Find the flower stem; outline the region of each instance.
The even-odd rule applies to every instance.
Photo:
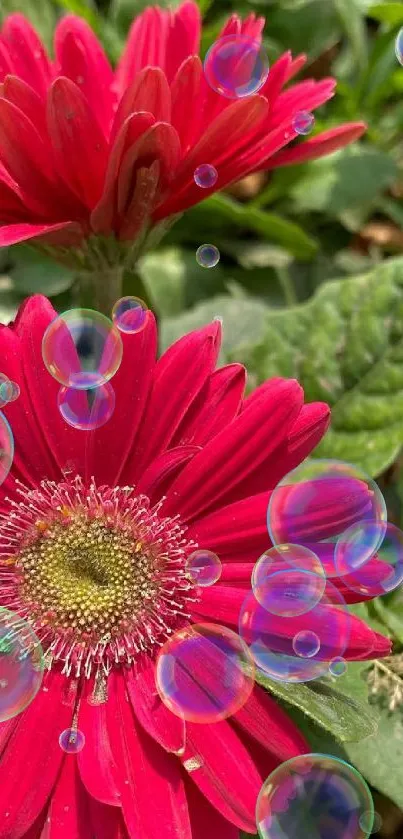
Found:
[[[277,274],[284,296],[285,301],[287,306],[291,307],[295,305],[298,301],[296,296],[295,291],[291,277],[287,268],[282,266],[277,268]]]
[[[123,275],[123,271],[121,266],[115,266],[92,272],[84,272],[79,275],[77,288],[79,305],[84,308],[92,308],[110,317],[113,306],[118,299],[122,297]]]

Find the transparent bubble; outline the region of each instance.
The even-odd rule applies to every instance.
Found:
[[[292,123],[292,127],[298,134],[302,135],[306,135],[310,133],[314,125],[315,121],[314,115],[307,111],[299,111],[295,116]]]
[[[212,585],[217,582],[221,575],[222,567],[219,557],[214,553],[208,550],[204,550],[200,549],[193,552],[188,558],[186,564],[186,568],[188,576],[194,583],[200,586],[205,587]]]
[[[132,296],[126,296],[117,301],[114,306],[112,312],[112,320],[116,327],[122,332],[132,334],[136,334],[140,332],[146,327],[148,320],[148,308],[145,302],[139,298]]]
[[[0,485],[5,481],[12,465],[14,454],[14,440],[11,428],[3,413],[0,412]]]
[[[294,637],[292,646],[296,655],[305,658],[310,658],[318,653],[320,646],[320,640],[317,635],[309,630],[305,630],[297,633]]]
[[[77,754],[82,751],[85,744],[85,736],[81,731],[75,728],[67,728],[59,735],[59,744],[62,750],[68,754]]]
[[[59,389],[58,398],[58,408],[64,420],[71,426],[78,430],[88,431],[92,431],[101,427],[111,418],[115,407],[115,393],[110,381],[98,387],[90,389],[86,391],[63,387]]]
[[[276,768],[265,781],[258,797],[256,809],[256,819],[259,835],[263,839],[333,839],[367,839],[372,829],[373,805],[372,796],[366,783],[357,770],[347,763],[335,757],[321,754],[309,754],[292,758]],[[360,823],[361,817],[367,813],[367,829],[363,829]]]
[[[272,493],[269,504],[267,518],[268,530],[273,544],[291,543],[305,546],[318,555],[327,577],[339,576],[335,566],[335,547],[338,539],[348,527],[361,522],[374,521],[379,525],[379,531],[374,528],[372,534],[372,542],[363,546],[362,555],[363,560],[372,555],[382,540],[383,525],[387,518],[385,501],[377,485],[360,468],[338,460],[307,460],[283,478]]]
[[[20,393],[20,388],[18,384],[9,380],[5,374],[0,373],[0,408],[8,403],[13,401],[19,397]]]
[[[209,244],[203,244],[197,249],[196,254],[196,260],[200,266],[206,268],[210,268],[215,267],[218,263],[220,259],[220,253],[217,247],[213,245]]]
[[[360,826],[366,836],[368,834],[378,833],[381,829],[383,824],[383,820],[379,813],[368,810],[363,813],[360,818],[359,822]]]
[[[250,696],[254,686],[255,670],[253,660],[246,646],[236,633],[222,626],[215,624],[199,624],[183,628],[168,640],[159,653],[156,664],[156,683],[161,699],[172,712],[185,720],[200,723],[218,722],[229,717],[242,707]]]
[[[403,26],[399,31],[396,37],[395,46],[395,52],[397,59],[402,66],[403,66]]]
[[[362,521],[353,525],[340,536],[335,547],[335,562],[336,570],[343,579],[343,583],[350,589],[366,597],[376,597],[392,591],[400,586],[403,582],[403,532],[390,523],[374,521]],[[375,553],[374,544],[378,537],[380,542],[376,547],[376,560],[369,562]]]
[[[214,91],[230,99],[242,98],[256,93],[263,85],[268,77],[269,69],[269,64],[266,52],[259,42],[243,34],[233,34],[222,37],[214,43],[207,52],[204,64],[204,71],[207,82]]]
[[[118,369],[122,360],[123,346],[120,334],[110,319],[95,311],[88,309],[73,309],[65,312],[51,322],[44,334],[42,344],[42,354],[44,363],[50,374],[65,387],[72,387],[85,390],[99,386],[111,379]]]
[[[259,559],[254,567],[251,579],[252,587],[255,597],[262,606],[273,614],[286,616],[299,615],[309,610],[319,602],[325,589],[326,580],[323,568],[317,556],[312,551],[302,546],[285,544],[275,546],[266,551]]]
[[[218,173],[216,169],[213,165],[209,164],[200,164],[196,169],[194,173],[194,178],[195,182],[199,187],[207,189],[207,188],[211,188],[216,184],[218,177]]]
[[[0,612],[0,722],[11,719],[23,711],[32,701],[36,695],[42,683],[44,668],[44,661],[41,645],[31,626],[17,614],[2,608]]]
[[[335,657],[329,664],[329,671],[333,676],[338,677],[344,675],[347,669],[347,664],[345,660],[341,657]]]
[[[328,581],[321,601],[309,611],[301,615],[289,617],[273,615],[257,602],[252,592],[247,594],[239,614],[239,634],[248,647],[258,667],[272,679],[282,682],[302,682],[314,680],[328,672],[328,662],[344,654],[350,638],[351,618],[342,596],[336,587]],[[311,657],[302,657],[296,653],[293,645],[295,637],[308,631],[316,635],[319,643],[318,651]]]

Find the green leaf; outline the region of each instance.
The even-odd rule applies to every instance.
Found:
[[[403,6],[401,2],[392,2],[388,3],[376,3],[375,5],[371,5],[368,10],[368,16],[382,22],[388,23],[393,26],[403,24]]]
[[[11,249],[10,256],[13,266],[9,272],[15,291],[20,295],[39,293],[49,296],[55,296],[70,288],[74,280],[74,273],[66,267],[57,263],[26,245],[18,245]]]
[[[145,284],[160,316],[167,317],[176,315],[202,299],[210,297],[225,288],[225,275],[220,263],[212,269],[206,269],[197,263],[194,252],[176,247],[171,247],[158,250],[145,255],[138,263],[137,269]]]
[[[357,65],[361,70],[366,68],[368,58],[367,41],[365,21],[360,4],[357,0],[334,0],[336,10],[339,16],[346,35],[349,38]]]
[[[211,196],[188,212],[188,216],[203,220],[207,218],[211,222],[211,218],[224,219],[239,228],[253,231],[269,241],[275,242],[300,259],[310,259],[317,250],[317,244],[312,238],[308,236],[300,226],[276,214],[267,212],[252,206],[239,203],[222,194],[217,194]]]
[[[290,191],[296,211],[303,213],[307,211],[323,212],[329,217],[338,218],[347,211],[357,208],[365,214],[366,208],[397,178],[397,167],[391,156],[375,148],[370,148],[361,144],[340,151],[328,157],[316,161],[309,166],[305,176]]]
[[[314,456],[338,458],[357,463],[368,473],[375,476],[393,462],[403,442],[403,258],[384,262],[366,275],[324,283],[308,302],[288,309],[270,310],[264,340],[252,346],[251,341],[237,352],[237,360],[244,362],[257,381],[279,375],[297,377],[303,386],[307,401],[325,400],[332,408],[332,426]]]
[[[385,710],[380,713],[377,734],[359,743],[349,744],[345,747],[349,760],[365,777],[373,786],[392,800],[398,807],[403,808],[403,715],[401,709],[397,709],[393,714]]]
[[[342,743],[358,741],[375,733],[377,729],[377,712],[369,706],[367,699],[367,687],[365,681],[361,678],[363,669],[361,664],[349,663],[347,672],[344,676],[337,679],[337,686],[328,681],[320,680],[304,684],[294,684],[273,681],[260,672],[256,680],[278,699],[287,704],[296,708],[317,725],[329,732]]]

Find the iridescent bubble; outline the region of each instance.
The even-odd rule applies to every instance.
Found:
[[[335,564],[337,572],[343,579],[343,583],[350,589],[366,597],[374,598],[397,589],[403,582],[403,532],[392,524],[375,520],[359,522],[351,526],[339,537],[335,549]],[[379,536],[381,541],[376,547],[376,559],[370,561],[375,553],[374,543]]]
[[[260,42],[242,34],[233,34],[222,37],[214,43],[207,52],[204,64],[205,79],[213,90],[229,99],[242,98],[254,94],[264,85],[269,73],[269,64],[266,52]]]
[[[8,400],[10,402],[15,401],[20,395],[20,387],[17,382],[10,381],[11,389],[11,393]]]
[[[250,696],[254,686],[255,670],[253,660],[249,651],[244,643],[235,632],[216,624],[200,624],[184,627],[166,642],[157,657],[155,677],[157,689],[162,700],[173,713],[185,720],[200,723],[218,722],[229,717],[242,707]]]
[[[205,189],[212,188],[216,184],[218,177],[218,173],[216,169],[213,165],[209,164],[200,164],[196,169],[194,173],[194,179],[196,184],[200,187]]]
[[[85,735],[79,730],[75,728],[67,728],[59,735],[59,744],[62,750],[68,754],[77,754],[82,751],[85,744]]]
[[[212,585],[217,582],[221,575],[222,571],[222,566],[219,557],[212,551],[200,549],[193,552],[188,558],[186,564],[186,568],[188,576],[194,583],[200,586],[205,587]]]
[[[317,635],[313,632],[309,630],[305,630],[297,633],[294,637],[292,645],[296,655],[305,658],[310,658],[318,653],[320,646],[320,641]]]
[[[383,824],[383,820],[379,813],[370,810],[363,813],[360,818],[359,823],[361,828],[366,835],[377,833],[381,830]]]
[[[217,247],[213,245],[209,244],[203,244],[197,249],[196,254],[196,260],[200,266],[206,268],[210,268],[215,267],[218,263],[220,259],[220,253]]]
[[[0,407],[4,406],[11,400],[13,392],[13,387],[12,383],[4,373],[0,373]]]
[[[307,460],[283,478],[272,493],[269,504],[267,518],[268,530],[273,544],[293,543],[309,548],[319,557],[328,578],[339,575],[335,565],[335,544],[347,528],[358,523],[373,521],[379,526],[379,530],[375,527],[372,532],[372,541],[362,546],[362,561],[373,555],[382,540],[383,526],[387,517],[385,501],[377,485],[358,467],[336,460]]]
[[[132,296],[126,296],[116,302],[112,310],[112,320],[116,327],[122,332],[132,334],[136,334],[140,332],[146,327],[148,320],[148,308],[145,302],[139,298]]]
[[[41,645],[31,626],[17,614],[2,608],[0,612],[0,722],[11,719],[20,713],[29,705],[36,695],[42,683],[44,668],[44,660]]]
[[[0,412],[0,485],[5,481],[12,465],[14,454],[14,440],[11,428],[3,413]]]
[[[351,618],[342,596],[336,587],[328,581],[321,601],[309,611],[301,615],[289,617],[273,615],[257,602],[252,592],[247,595],[240,611],[239,620],[239,634],[248,647],[258,667],[272,679],[282,682],[298,682],[311,681],[327,673],[329,661],[344,654],[350,638]],[[296,654],[293,643],[296,636],[307,631],[315,634],[319,642],[319,650],[311,657],[302,657]]]
[[[329,671],[333,676],[338,677],[344,675],[347,669],[347,664],[345,660],[341,657],[335,657],[329,664]]]
[[[263,839],[330,839],[367,839],[372,829],[373,811],[374,811],[371,793],[366,783],[358,771],[349,764],[335,757],[322,754],[308,754],[292,758],[276,768],[265,781],[258,797],[256,809],[256,819],[259,835]],[[360,819],[367,813],[365,830],[361,825]]]
[[[323,568],[317,556],[310,550],[302,546],[285,544],[272,547],[261,556],[254,567],[251,579],[252,587],[255,597],[264,608],[273,614],[287,616],[293,616],[300,615],[314,607],[321,600],[326,584],[326,580]]]
[[[309,134],[312,129],[314,125],[315,119],[313,114],[307,111],[299,111],[295,116],[293,120],[292,125],[294,131],[301,135],[305,135]]]
[[[92,388],[86,391],[63,387],[59,390],[57,403],[59,410],[64,420],[75,429],[86,431],[92,431],[101,427],[111,418],[115,407],[115,392],[109,381],[96,388]]]
[[[395,52],[397,59],[402,66],[403,66],[403,26],[399,31],[396,37],[395,46]]]
[[[119,332],[110,319],[95,311],[88,309],[75,309],[65,312],[54,319],[44,333],[42,344],[42,354],[44,363],[50,374],[65,387],[72,387],[85,390],[97,387],[110,380],[119,368],[123,353],[123,343]]]

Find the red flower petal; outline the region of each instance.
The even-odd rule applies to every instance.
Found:
[[[172,448],[158,456],[145,470],[139,479],[136,485],[139,493],[143,493],[148,496],[152,505],[156,503],[166,492],[185,466],[194,456],[200,450],[200,446],[182,445],[175,448]]]
[[[76,691],[65,692],[66,680],[60,673],[52,672],[46,676],[42,687],[33,701],[19,718],[19,722],[8,742],[7,746],[0,759],[0,839],[19,839],[29,828],[41,812],[50,794],[57,777],[63,758],[63,754],[58,741],[60,733],[71,725]]]
[[[182,338],[169,348],[159,360],[155,368],[154,381],[147,407],[134,447],[123,470],[122,481],[130,483],[135,482],[145,469],[170,443],[175,432],[187,411],[214,367],[219,351],[221,330],[218,321],[187,335]]]
[[[146,112],[151,113],[156,121],[165,122],[170,122],[171,114],[171,93],[164,73],[159,67],[145,67],[135,78],[131,85],[127,87],[120,101],[113,124],[111,135],[111,142],[113,143],[121,127],[128,117],[137,112]]]
[[[167,31],[171,24],[172,14],[166,10],[154,7],[147,7],[143,13],[135,17],[130,30],[127,42],[116,71],[116,88],[121,94],[125,91],[139,72],[147,66],[159,66],[164,68],[165,62]]]
[[[297,382],[293,380],[286,381],[277,387],[275,392],[243,413],[211,440],[201,453],[197,455],[170,489],[164,509],[165,513],[170,515],[180,509],[182,520],[191,520],[210,508],[236,486],[241,486],[248,474],[259,467],[284,439],[293,420],[300,410],[302,398],[302,390]]]
[[[120,808],[105,805],[97,801],[93,798],[89,796],[90,822],[95,839],[130,839],[126,829]]]
[[[218,431],[227,426],[237,414],[240,408],[246,380],[246,369],[240,364],[231,364],[217,370],[209,378],[187,413],[174,437],[173,444],[178,445],[189,443],[201,446],[206,444]]]
[[[4,97],[10,101],[20,109],[29,119],[39,132],[42,137],[46,135],[46,126],[45,109],[43,100],[31,85],[16,76],[11,75],[7,75],[4,80]]]
[[[91,28],[83,19],[71,14],[64,16],[58,24],[55,33],[55,52],[59,67],[60,74],[69,78],[80,87],[100,125],[108,128],[112,118],[114,97],[112,91],[114,75],[112,69],[103,49]]]
[[[20,77],[34,88],[42,97],[46,94],[46,90],[51,78],[51,65],[43,45],[36,32],[25,17],[19,12],[8,16],[5,20],[2,30],[2,38],[8,49],[14,74]]]
[[[283,709],[269,694],[260,687],[256,686],[246,704],[230,718],[232,722],[244,729],[255,739],[277,758],[279,762],[285,761],[300,754],[309,752],[308,744],[305,739]]]
[[[260,555],[270,546],[270,542],[267,529],[267,512],[270,495],[269,491],[255,496],[251,496],[219,509],[200,519],[190,526],[187,532],[188,538],[196,541],[201,548],[212,550],[222,558],[239,556],[239,560],[243,562],[251,561],[256,562]]]
[[[83,232],[75,222],[68,221],[54,224],[37,224],[19,223],[0,226],[0,247],[10,246],[10,245],[30,240],[34,241],[38,240],[44,243],[65,246],[79,243],[83,236]]]
[[[69,79],[62,77],[54,81],[48,94],[48,125],[55,161],[59,173],[75,195],[90,209],[94,207],[102,195],[107,159],[107,146],[105,138],[96,121],[81,90]],[[75,165],[70,164],[75,160]]]
[[[178,136],[172,126],[159,122],[149,128],[143,135],[123,156],[118,178],[117,203],[119,213],[123,215],[131,198],[131,188],[133,184],[136,170],[143,166],[148,165],[156,159],[160,165],[160,178],[161,186],[165,186],[173,177],[180,158],[180,145]]]
[[[172,114],[171,121],[180,138],[183,155],[187,153],[195,139],[199,137],[203,116],[199,93],[203,74],[203,68],[199,56],[189,56],[179,68],[174,78],[171,86],[172,106]]]
[[[165,61],[166,73],[169,81],[172,80],[178,68],[188,56],[195,55],[199,53],[201,31],[201,16],[199,7],[197,3],[187,0],[181,4],[173,14],[172,24],[168,31],[168,36]]]
[[[239,833],[238,829],[220,814],[215,807],[211,806],[203,794],[201,794],[197,786],[189,779],[185,784],[187,798],[192,832],[192,839],[206,839],[206,837],[211,837],[211,839],[239,839]]]
[[[271,169],[296,163],[301,163],[330,154],[338,149],[343,147],[356,140],[365,132],[367,127],[365,123],[361,122],[349,123],[335,127],[312,138],[291,149],[288,149],[275,155],[267,164],[264,168]]]
[[[78,727],[85,737],[85,746],[77,757],[81,780],[91,796],[101,803],[117,806],[121,806],[120,789],[118,781],[118,770],[108,734],[107,721],[108,715],[115,712],[115,705],[109,697],[107,703],[96,705],[90,703],[94,687],[93,681],[85,680],[83,695],[80,704],[78,722]]]
[[[164,749],[169,752],[178,753],[184,748],[186,735],[184,721],[170,712],[162,702],[157,691],[155,681],[155,663],[148,659],[137,675],[130,670],[125,673],[125,680],[127,689],[135,715],[146,732]]]
[[[64,757],[63,763],[51,801],[47,819],[46,832],[46,839],[88,839],[89,803],[86,791],[82,784],[78,771],[77,762],[74,757],[69,755]]]

